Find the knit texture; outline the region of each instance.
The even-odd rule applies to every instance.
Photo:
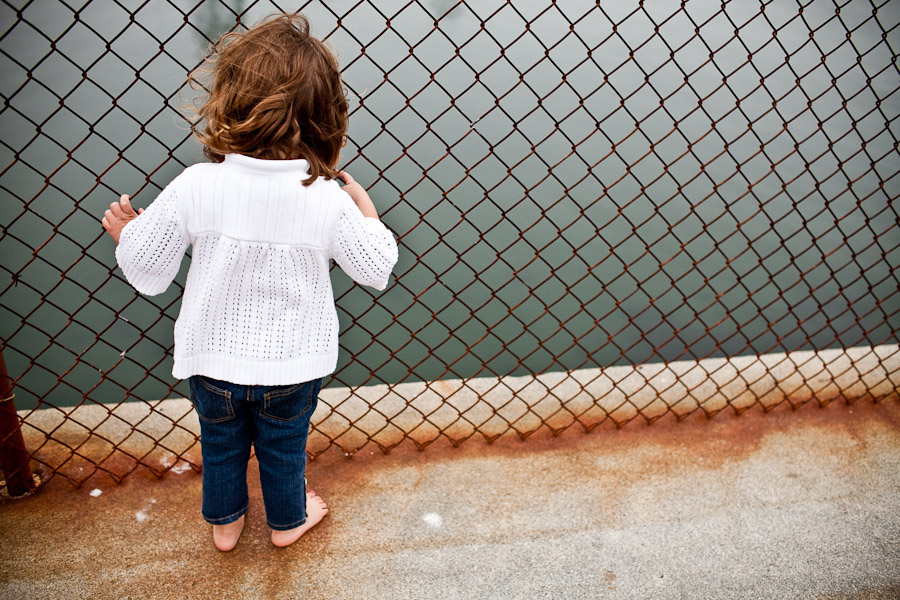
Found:
[[[201,163],[188,168],[167,186],[141,216],[124,226],[115,257],[129,283],[142,294],[155,295],[165,291],[176,275],[187,246],[192,245],[192,257],[180,313],[175,325],[174,377],[183,379],[196,374],[247,385],[284,385],[312,380],[333,373],[337,365],[339,325],[329,273],[331,258],[356,282],[383,290],[399,254],[394,236],[378,219],[366,218],[336,182],[319,179],[305,188],[300,182],[308,176],[306,160],[264,160],[228,154],[223,163]]]

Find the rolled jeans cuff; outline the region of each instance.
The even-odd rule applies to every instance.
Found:
[[[244,503],[241,509],[230,515],[224,517],[212,519],[203,514],[204,520],[214,525],[224,525],[236,521],[248,511],[249,500]]]
[[[292,529],[303,525],[307,521],[308,517],[304,517],[304,518],[298,521],[293,524],[285,525],[276,525],[271,523],[267,521],[268,526],[273,530],[283,531]]]

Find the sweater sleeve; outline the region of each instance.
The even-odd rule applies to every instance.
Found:
[[[122,231],[115,255],[118,264],[130,284],[140,293],[151,296],[159,294],[165,291],[177,275],[182,258],[190,242],[185,219],[180,209],[175,186],[170,184],[141,215],[127,224]]]
[[[338,218],[333,239],[331,243],[331,255],[346,274],[358,283],[382,290],[386,288],[391,272],[398,259],[398,247],[394,236],[379,219],[364,217],[348,195],[346,201],[342,203],[342,212]]]

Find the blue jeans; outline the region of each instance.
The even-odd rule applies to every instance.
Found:
[[[210,523],[220,525],[236,521],[246,512],[248,505],[247,479],[246,475],[251,446],[255,446],[268,526],[276,530],[287,530],[301,525],[307,520],[305,483],[306,445],[311,416],[316,408],[322,379],[286,386],[246,386],[194,375],[190,379],[191,400],[199,416],[201,430],[203,518]]]

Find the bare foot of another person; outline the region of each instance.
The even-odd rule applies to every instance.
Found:
[[[298,540],[306,532],[321,521],[328,513],[328,508],[324,500],[312,491],[307,492],[307,520],[303,525],[289,530],[272,530],[271,540],[274,545],[280,547],[286,547]]]
[[[221,551],[230,551],[235,547],[241,535],[245,519],[243,514],[237,521],[223,525],[213,525],[213,536],[215,546]]]

